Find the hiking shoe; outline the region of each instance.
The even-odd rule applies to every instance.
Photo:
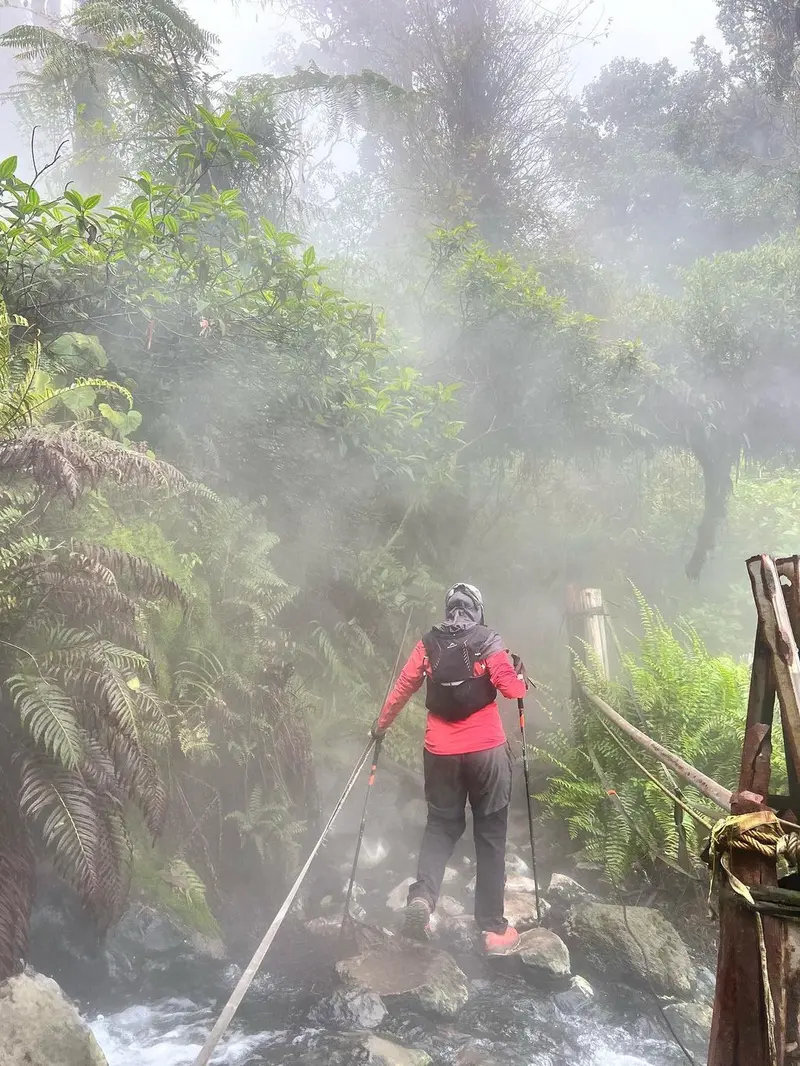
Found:
[[[502,956],[512,954],[518,949],[520,941],[520,935],[515,928],[508,926],[504,933],[486,932],[483,935],[484,954],[491,956]]]
[[[414,898],[408,902],[405,912],[405,917],[402,934],[406,938],[426,943],[430,937],[430,921],[432,910],[428,902],[422,898]]]

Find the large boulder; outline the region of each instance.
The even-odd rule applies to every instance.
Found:
[[[52,979],[30,972],[9,979],[0,986],[0,1061],[3,1066],[107,1066],[106,1060],[93,1035],[81,1019],[77,1010]]]
[[[571,966],[569,952],[563,941],[554,933],[546,929],[536,928],[523,933],[520,939],[518,954],[526,970],[531,976],[551,980],[564,980],[570,976]]]
[[[659,994],[688,999],[696,983],[695,969],[686,947],[673,925],[659,911],[642,907],[623,907],[605,904],[590,903],[576,906],[570,911],[567,928],[582,952],[593,966],[607,973],[651,989]]]
[[[336,967],[337,974],[346,985],[371,991],[389,1004],[407,1002],[427,1012],[445,1017],[454,1017],[468,1000],[469,991],[466,977],[450,956],[427,945],[405,944],[391,944],[365,952],[358,956],[339,962]]]

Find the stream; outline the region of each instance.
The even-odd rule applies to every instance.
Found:
[[[379,1033],[407,1046],[425,1049],[438,1063],[456,1066],[590,1066],[687,1066],[684,1055],[664,1033],[657,1015],[643,1000],[626,1008],[596,1001],[589,1010],[574,1014],[559,1009],[553,998],[534,994],[524,983],[502,978],[472,981],[470,1002],[453,1024],[406,1014],[386,1020]],[[304,994],[263,978],[212,1061],[227,1066],[296,1066],[337,1062],[335,1033],[309,1024]],[[223,1003],[175,997],[135,1005],[91,1019],[92,1028],[111,1066],[191,1066]]]
[[[289,917],[212,1061],[217,1066],[344,1066],[377,1061],[344,1034],[369,1029],[394,1043],[428,1052],[436,1066],[687,1066],[687,1058],[670,1035],[654,997],[582,968],[580,960],[572,969],[589,981],[594,994],[582,997],[566,984],[547,989],[534,985],[504,960],[486,960],[476,953],[445,944],[468,979],[469,1000],[452,1019],[433,1018],[412,1005],[392,1006],[378,1024],[353,1024],[353,1018],[329,1007],[336,984],[333,968],[342,951],[337,926],[360,812],[356,801],[346,813],[322,855],[302,901],[305,919],[327,914],[338,935],[314,933],[301,916]],[[55,978],[80,1006],[111,1066],[191,1066],[260,936],[260,919],[239,943],[229,943],[225,960],[204,953],[165,916],[136,904],[105,945],[90,947],[77,914],[65,914],[63,900],[44,896],[37,906],[32,927],[32,965]],[[397,928],[401,915],[391,911],[390,894],[400,899],[425,816],[419,798],[407,801],[386,774],[375,800],[358,877],[355,908],[362,919],[388,929]],[[453,859],[453,875],[444,890],[468,913],[471,908],[469,880],[474,876],[474,861],[466,838]],[[713,994],[713,974],[698,960],[697,1001],[709,1002]],[[509,854],[522,869],[527,827],[521,819]],[[696,1040],[691,1049],[697,1066],[706,1059]],[[542,884],[550,882],[546,848]],[[401,1053],[396,1066],[408,1066]]]

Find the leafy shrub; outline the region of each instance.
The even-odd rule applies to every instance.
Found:
[[[601,865],[609,879],[617,883],[633,870],[649,870],[658,860],[691,876],[697,868],[703,830],[690,816],[676,814],[676,804],[635,765],[614,739],[614,730],[589,707],[574,706],[574,734],[558,730],[542,753],[553,767],[546,790],[539,798],[549,816],[565,820],[571,837],[579,843],[583,858]],[[584,670],[584,683],[646,733],[727,788],[737,787],[748,696],[749,667],[726,656],[712,656],[689,624],[671,627],[639,597],[642,634],[635,651],[622,657],[622,682],[607,682],[592,668]],[[690,787],[676,781],[661,765],[636,748],[635,757],[672,792],[678,791],[694,810],[707,812],[707,801]],[[776,763],[782,748],[775,737]],[[625,747],[636,747],[619,733]]]

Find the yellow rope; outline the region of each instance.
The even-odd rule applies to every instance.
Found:
[[[712,890],[720,868],[724,870],[732,889],[754,910],[755,902],[749,889],[731,870],[730,855],[732,851],[744,851],[757,852],[772,860],[784,855],[791,864],[797,865],[800,855],[800,832],[786,833],[773,811],[761,811],[756,813],[730,816],[719,821],[712,830],[709,849],[712,873]],[[761,914],[755,910],[759,945],[762,987],[767,1020],[767,1030],[771,1066],[777,1066],[778,1060],[775,1032],[776,1022],[775,1008],[771,990],[765,941]]]

